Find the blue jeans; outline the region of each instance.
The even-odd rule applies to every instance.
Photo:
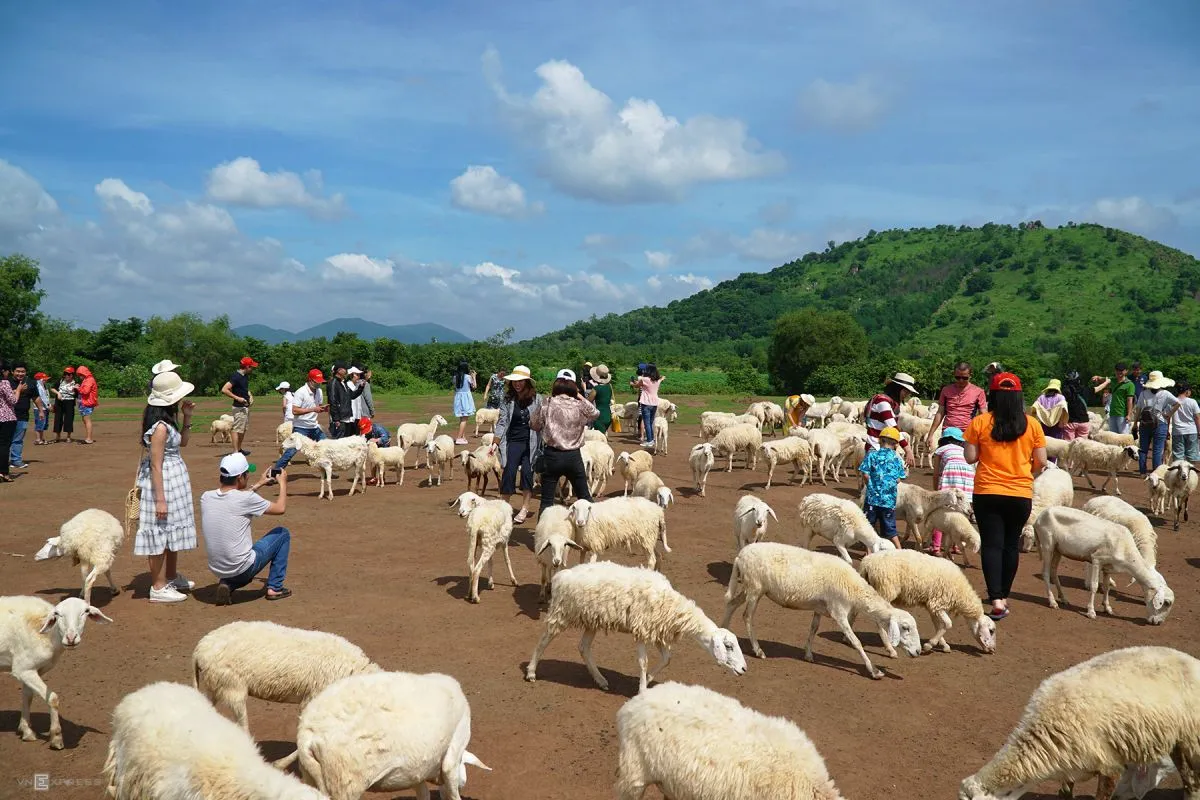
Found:
[[[307,437],[314,441],[321,441],[326,438],[325,432],[319,427],[311,428],[297,428],[293,427],[293,432]],[[284,470],[298,451],[294,448],[288,448],[283,451],[280,458],[274,465],[274,469],[279,470]]]
[[[895,539],[898,535],[894,508],[888,508],[880,506],[872,506],[868,504],[864,508],[867,518],[873,528],[877,528],[881,537],[891,540]],[[897,546],[899,550],[899,542],[893,542]]]
[[[1152,470],[1162,465],[1164,451],[1168,430],[1168,425],[1165,421],[1153,426],[1139,425],[1139,473],[1144,475],[1147,471],[1147,456],[1153,443]]]
[[[639,404],[639,409],[644,429],[643,436],[643,440],[649,444],[654,444],[654,433],[653,429],[655,416],[657,411],[657,406]]]
[[[1129,423],[1127,417],[1122,417],[1108,416],[1108,430],[1115,433],[1122,434],[1129,432]]]
[[[1194,462],[1200,461],[1200,444],[1197,433],[1182,433],[1176,432],[1172,439],[1172,460],[1186,460]]]
[[[255,554],[254,564],[241,574],[232,578],[223,578],[220,582],[235,590],[247,585],[263,568],[270,564],[270,569],[267,580],[267,587],[274,591],[282,590],[286,575],[290,545],[290,532],[282,526],[271,530],[255,543],[252,548]]]
[[[9,460],[11,465],[15,466],[24,464],[23,455],[23,441],[28,425],[28,420],[18,420],[13,435],[12,444],[11,442]]]

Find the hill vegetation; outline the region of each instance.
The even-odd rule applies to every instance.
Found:
[[[320,338],[332,339],[340,333],[351,334],[365,341],[372,341],[382,338],[391,339],[406,344],[425,344],[437,342],[452,343],[467,343],[471,339],[459,332],[435,323],[420,323],[404,325],[385,325],[358,318],[339,318],[293,333],[285,330],[256,324],[242,326],[232,329],[235,334],[248,338],[254,338],[273,345],[289,342],[299,342]]]

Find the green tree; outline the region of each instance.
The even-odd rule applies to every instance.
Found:
[[[19,254],[0,257],[0,356],[8,358],[22,357],[41,327],[43,321],[38,309],[45,292],[37,288],[41,276],[38,261]]]
[[[779,317],[775,324],[767,358],[768,369],[773,387],[782,392],[798,392],[803,389],[812,373],[821,366],[864,360],[868,351],[867,333],[850,314],[842,311],[821,311],[814,309],[805,309]]]
[[[242,354],[242,340],[231,331],[228,316],[220,316],[206,323],[197,314],[185,313],[168,318],[154,316],[147,322],[148,358],[170,358],[181,365],[184,377],[195,384],[201,394],[215,394],[235,369]]]

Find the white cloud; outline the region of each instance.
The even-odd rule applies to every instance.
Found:
[[[776,265],[789,262],[800,257],[813,248],[811,238],[803,234],[778,229],[756,228],[744,237],[733,237],[732,242],[733,248],[743,260],[768,262]]]
[[[46,219],[58,212],[57,202],[46,193],[35,179],[23,170],[0,158],[0,230],[23,230],[38,224],[39,220]]]
[[[363,254],[342,253],[327,258],[325,262],[324,277],[329,280],[365,279],[382,284],[390,282],[394,273],[395,265],[391,260],[383,259],[375,259]]]
[[[206,191],[208,198],[232,205],[256,208],[295,208],[304,210],[317,217],[331,218],[339,215],[346,209],[344,196],[339,193],[326,198],[320,196],[323,186],[323,179],[319,170],[311,170],[305,174],[307,181],[298,174],[282,170],[270,173],[264,172],[257,160],[247,157],[240,157],[214,167],[207,176]]]
[[[1172,210],[1164,206],[1156,206],[1138,195],[1121,198],[1103,198],[1097,201],[1084,212],[1088,220],[1109,226],[1150,232],[1172,227],[1178,222],[1178,217]]]
[[[781,154],[765,151],[748,134],[746,125],[738,119],[699,115],[683,121],[664,113],[653,100],[631,98],[619,109],[608,96],[591,85],[577,67],[563,60],[548,61],[535,70],[543,83],[531,98],[511,96],[500,81],[497,53],[490,49],[484,56],[484,73],[518,129],[522,140],[536,145],[543,173],[557,188],[573,196],[613,203],[678,201],[696,184],[753,178],[778,172],[786,165]]]
[[[462,209],[501,217],[518,218],[542,212],[545,208],[541,202],[528,203],[523,188],[513,180],[500,174],[491,166],[470,165],[463,174],[450,181],[452,205]]]
[[[673,257],[671,253],[663,251],[652,251],[648,250],[643,252],[648,264],[652,269],[661,270],[666,269],[673,263]]]
[[[584,236],[582,244],[584,249],[599,251],[610,250],[615,249],[620,243],[619,237],[610,234],[596,233],[592,233]]]
[[[809,126],[850,133],[866,130],[877,124],[887,110],[887,103],[881,91],[870,78],[863,76],[852,83],[840,84],[821,79],[814,80],[800,93],[799,107],[803,123]]]
[[[141,216],[150,216],[154,211],[154,207],[146,194],[132,190],[121,179],[107,178],[96,185],[95,192],[105,210],[110,212],[117,213],[133,212]]]
[[[688,273],[681,275],[675,275],[653,276],[649,277],[646,282],[655,291],[666,289],[673,290],[683,296],[711,288],[715,283],[708,277]]]

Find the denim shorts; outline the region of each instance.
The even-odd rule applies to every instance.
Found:
[[[82,404],[79,408],[80,414],[83,417],[91,416],[94,410],[95,406],[82,406]]]
[[[880,536],[889,539],[897,538],[898,534],[894,508],[866,505],[864,510],[869,521],[873,527],[878,525],[880,529]]]
[[[1185,460],[1193,462],[1200,461],[1200,446],[1197,433],[1183,434],[1175,433],[1172,439],[1172,460]]]

